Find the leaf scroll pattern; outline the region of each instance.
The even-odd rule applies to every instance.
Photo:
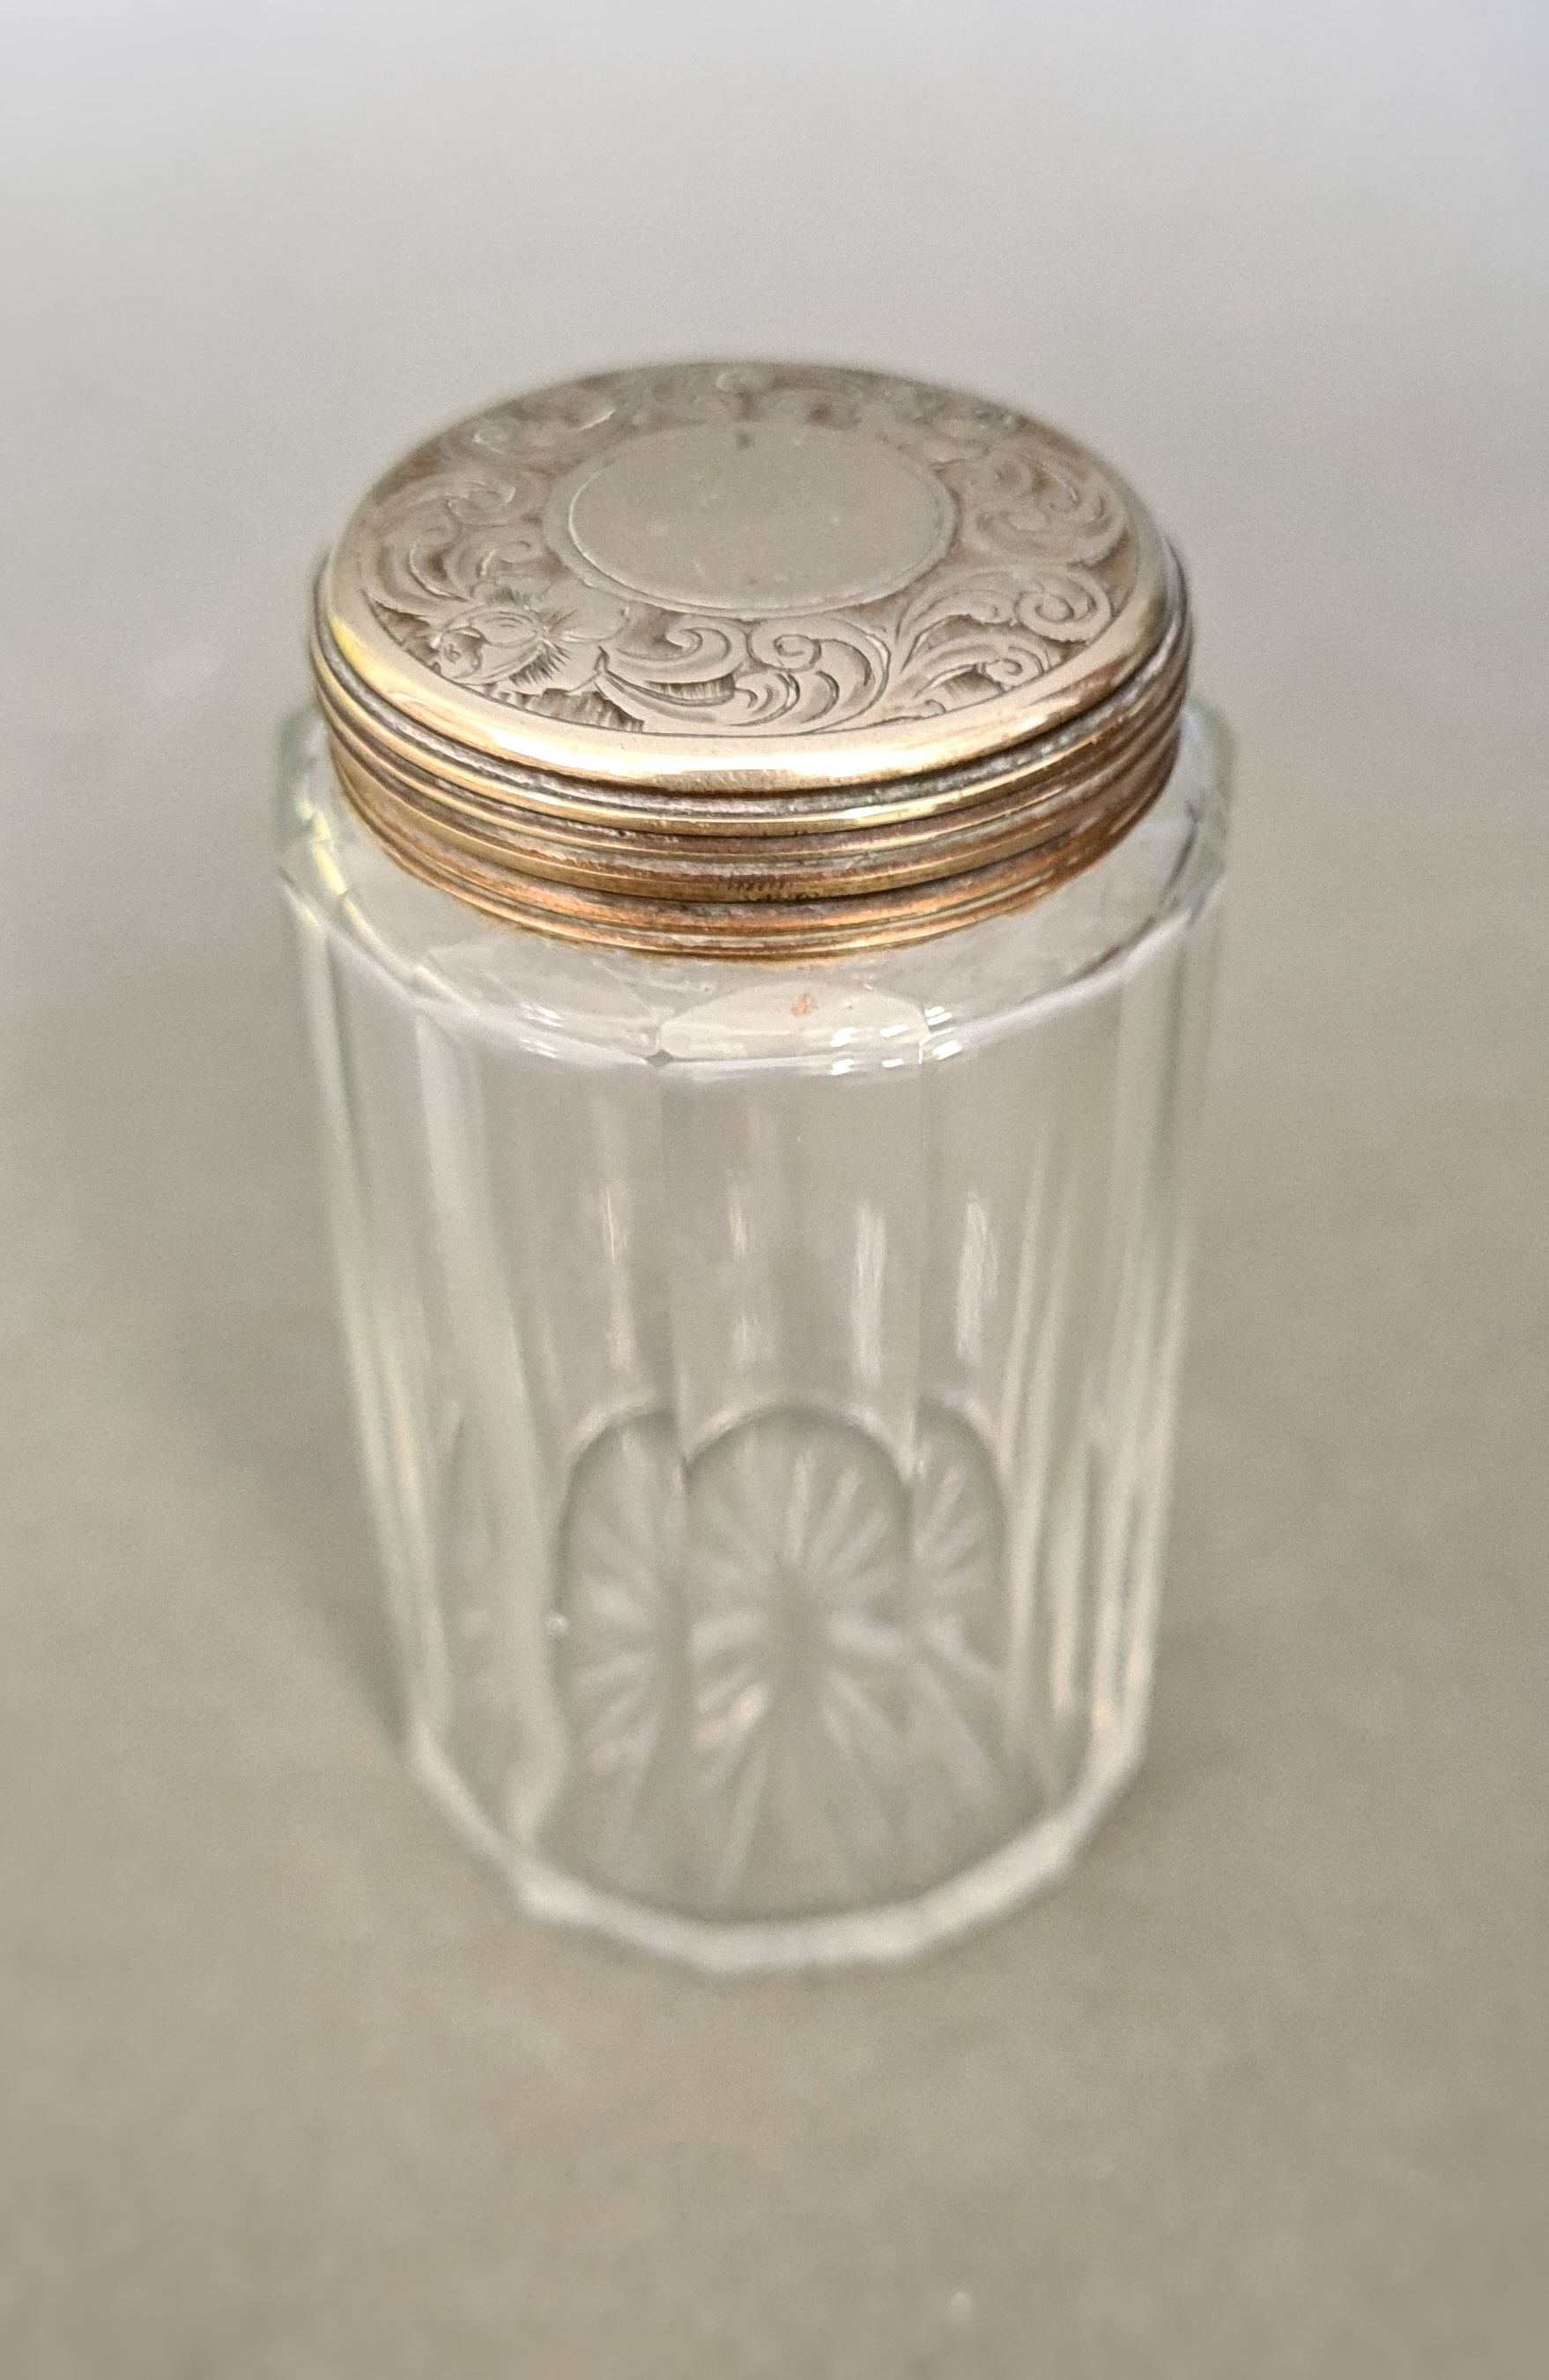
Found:
[[[1101,636],[1134,584],[1134,541],[1122,493],[1099,466],[1023,416],[991,404],[884,375],[790,367],[682,367],[611,374],[519,397],[419,449],[377,492],[364,565],[366,596],[375,618],[400,647],[444,679],[504,705],[586,726],[681,735],[793,734],[930,719],[1028,686]],[[908,587],[878,600],[779,619],[708,616],[587,583],[550,545],[543,514],[558,480],[635,435],[701,422],[784,421],[859,431],[884,441],[931,470],[950,497],[956,528],[948,549]]]

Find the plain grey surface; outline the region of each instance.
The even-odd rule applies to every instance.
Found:
[[[1549,1893],[1545,1857],[1545,1114],[1549,22],[1534,0],[1347,0],[1332,5],[539,6],[277,0],[248,9],[70,5],[10,25],[0,176],[6,212],[0,1361],[0,2366],[8,2380],[755,2379],[1142,2380],[1537,2380],[1549,2331]],[[890,1978],[713,1988],[521,1923],[405,1781],[350,1443],[265,820],[273,722],[300,694],[302,590],[312,557],[370,475],[436,420],[536,376],[686,350],[831,356],[956,379],[1044,411],[1105,446],[1149,495],[1193,563],[1205,683],[1240,734],[1241,794],[1157,1720],[1151,1766],[1068,1888],[964,1949]]]

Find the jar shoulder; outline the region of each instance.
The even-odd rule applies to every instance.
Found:
[[[1223,871],[1231,785],[1231,742],[1220,717],[1195,698],[1187,708],[1178,763],[1161,797],[1099,862],[1028,907],[912,946],[787,964],[669,959],[548,939],[491,919],[406,874],[366,831],[338,790],[318,715],[308,708],[287,722],[282,737],[276,826],[281,873],[293,904],[419,1000],[458,1011],[470,1027],[601,1060],[900,1060],[911,1051],[941,1056],[1022,1014],[1095,990],[1115,968],[1131,969],[1210,905]]]

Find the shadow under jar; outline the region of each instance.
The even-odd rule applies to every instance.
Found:
[[[423,1779],[532,1910],[721,1971],[901,1958],[1005,1909],[1064,1865],[1136,1762],[1144,1741],[1170,1473],[1191,1152],[1201,1081],[1228,789],[1223,732],[1186,694],[1189,613],[1180,567],[1131,489],[1083,448],[1017,413],[961,394],[851,370],[705,364],[608,374],[514,398],[431,440],[372,490],[321,573],[312,643],[319,703],[286,736],[280,830],[326,1125],[329,1182],[368,1479],[400,1638],[413,1754]]]

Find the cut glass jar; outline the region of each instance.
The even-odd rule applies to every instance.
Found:
[[[301,954],[367,1476],[401,1645],[415,1763],[458,1826],[503,1866],[523,1906],[719,1970],[895,1959],[1005,1908],[1062,1867],[1134,1765],[1144,1742],[1168,1504],[1193,1137],[1206,1028],[1229,777],[1223,731],[1184,691],[1188,622],[1181,577],[1131,491],[1079,447],[982,400],[851,371],[712,365],[616,374],[515,400],[423,447],[366,500],[321,581],[314,650],[321,704],[286,736],[279,840]]]

